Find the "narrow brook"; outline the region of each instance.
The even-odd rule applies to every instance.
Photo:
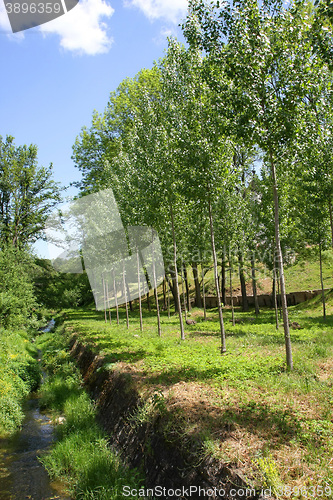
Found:
[[[54,440],[54,427],[49,416],[40,410],[39,405],[39,399],[35,393],[32,393],[25,403],[23,408],[25,415],[21,430],[9,438],[5,439],[0,439],[0,500],[49,500],[53,499],[62,500],[70,500],[70,498],[61,492],[61,485],[50,481],[48,474],[39,461],[37,456],[42,456],[47,450]],[[44,331],[53,327],[54,322],[50,322],[48,326]]]

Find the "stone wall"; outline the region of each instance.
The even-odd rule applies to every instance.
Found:
[[[286,294],[288,306],[296,305],[302,303],[311,299],[316,296],[321,294],[321,290],[303,291],[293,292]],[[274,307],[274,300],[272,294],[259,294],[258,297],[259,307]],[[212,308],[217,307],[217,297],[212,295],[206,295],[206,304],[207,308]],[[233,302],[235,307],[242,305],[242,295],[237,295],[233,297]],[[248,295],[247,297],[249,306],[254,306],[254,298],[252,295]],[[230,296],[226,296],[226,305],[231,305],[231,301]],[[326,292],[331,290],[329,287],[323,290]]]

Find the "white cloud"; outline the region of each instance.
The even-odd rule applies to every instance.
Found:
[[[77,6],[64,15],[40,26],[39,29],[44,35],[55,34],[60,37],[60,44],[64,49],[78,53],[92,55],[108,52],[112,44],[113,40],[107,33],[107,24],[100,20],[104,17],[111,17],[115,10],[103,0],[81,0]]]
[[[92,55],[108,52],[112,44],[113,40],[107,33],[107,24],[101,19],[113,16],[114,10],[105,0],[80,0],[79,4],[67,13],[62,16],[42,25],[37,28],[44,36],[54,34],[60,36],[60,44],[65,50],[72,51],[76,53]],[[24,32],[12,34],[10,25],[4,5],[0,0],[0,31],[6,33],[10,39],[18,41],[24,39]]]
[[[162,18],[173,23],[177,24],[186,15],[188,6],[188,0],[124,0],[124,5],[138,8],[151,20]]]

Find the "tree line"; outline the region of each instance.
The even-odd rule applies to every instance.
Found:
[[[165,56],[150,69],[143,69],[133,78],[126,78],[111,95],[103,113],[94,112],[91,126],[83,128],[73,147],[73,160],[83,176],[79,186],[81,196],[112,187],[125,226],[154,226],[161,240],[166,270],[166,279],[179,314],[181,338],[184,332],[178,275],[182,275],[186,284],[187,267],[192,267],[197,305],[201,304],[201,287],[206,269],[212,265],[218,305],[222,353],[227,350],[222,306],[226,301],[226,286],[232,291],[233,269],[238,266],[243,300],[243,309],[247,309],[245,265],[249,265],[254,297],[256,297],[257,268],[263,264],[271,270],[274,290],[281,294],[287,365],[293,367],[285,289],[284,265],[290,250],[298,251],[306,245],[318,245],[322,286],[321,258],[323,249],[333,244],[332,184],[332,37],[330,4],[296,1],[288,6],[277,0],[264,1],[242,0],[231,2],[190,0],[188,16],[182,25],[186,46],[171,38]],[[1,223],[0,230],[1,244],[21,249],[41,233],[44,221],[59,195],[59,188],[52,184],[50,170],[36,170],[36,152],[33,147],[10,151],[14,141],[10,138],[1,142]],[[15,164],[18,168],[11,171],[7,167]],[[325,305],[323,292],[323,314],[325,318]]]
[[[275,287],[278,279],[282,304],[287,364],[292,370],[292,358],[285,288],[283,255],[290,249],[298,250],[306,244],[318,244],[320,257],[323,248],[333,241],[332,196],[332,108],[331,73],[332,35],[328,8],[323,4],[315,8],[310,2],[298,1],[285,7],[282,2],[245,0],[229,3],[194,0],[189,2],[189,13],[182,27],[187,42],[185,46],[170,38],[165,56],[150,69],[143,69],[133,79],[126,78],[111,95],[104,112],[94,113],[91,126],[83,128],[73,147],[73,158],[82,175],[80,185],[81,195],[112,186],[125,224],[151,225],[158,231],[163,245],[168,280],[180,318],[180,326],[183,333],[178,273],[192,265],[197,300],[200,304],[199,268],[209,264],[200,258],[210,246],[220,321],[221,353],[226,350],[222,305],[225,301],[226,271],[236,265],[232,249],[236,247],[244,309],[246,305],[244,258],[249,255],[254,296],[256,296],[256,272],[261,248],[270,251],[265,263],[273,272]]]

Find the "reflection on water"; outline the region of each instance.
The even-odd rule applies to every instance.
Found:
[[[25,418],[22,425],[22,430],[12,437],[8,439],[0,440],[0,500],[49,500],[53,499],[66,500],[70,498],[60,493],[56,484],[52,484],[49,479],[48,474],[38,460],[37,456],[42,456],[53,441],[53,427],[51,423],[50,418],[39,410],[38,399],[36,396],[32,396],[26,403],[25,412]]]

